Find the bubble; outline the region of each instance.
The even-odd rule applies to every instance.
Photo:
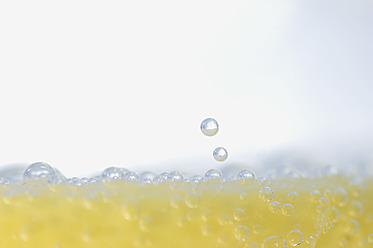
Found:
[[[329,233],[329,229],[328,228],[324,228],[323,230],[323,234],[326,235]]]
[[[330,229],[333,228],[334,225],[332,221],[329,221],[325,224],[326,228]]]
[[[244,192],[243,191],[240,195],[240,199],[243,200],[249,199],[248,198],[248,194]]]
[[[134,183],[139,182],[139,177],[137,173],[135,172],[130,172],[132,171],[128,172],[124,175],[124,178],[126,182],[130,182]]]
[[[174,171],[170,173],[170,177],[172,182],[174,182],[178,184],[180,184],[184,181],[184,177],[182,173],[179,171]]]
[[[345,233],[349,234],[351,235],[356,234],[359,229],[359,224],[356,220],[352,219],[350,219],[346,221],[344,225],[344,229]]]
[[[156,176],[155,173],[150,172],[146,171],[141,173],[139,174],[141,175],[139,175],[141,183],[146,184],[150,184],[152,183],[155,176]]]
[[[325,197],[321,197],[319,200],[319,204],[322,206],[326,206],[328,203],[328,199]]]
[[[369,234],[367,239],[370,244],[373,244],[373,233]]]
[[[181,207],[182,203],[182,198],[178,196],[175,196],[171,198],[170,201],[170,206],[173,208],[177,209]]]
[[[227,150],[223,147],[219,147],[215,148],[215,149],[213,153],[213,156],[217,161],[222,162],[226,160],[228,156],[228,154]]]
[[[250,243],[245,243],[243,247],[244,248],[257,248],[257,245],[255,243],[249,242]]]
[[[102,172],[102,181],[105,183],[109,183],[117,181],[122,180],[124,176],[123,173],[121,169],[117,167],[110,167],[106,169]]]
[[[267,237],[263,242],[262,248],[286,248],[287,246],[287,245],[286,241],[282,238],[278,236],[269,236],[271,237]]]
[[[203,134],[207,136],[213,136],[218,132],[219,128],[218,122],[214,119],[212,118],[208,118],[204,120],[203,120],[201,124],[200,128]]]
[[[333,198],[332,196],[333,201],[336,205],[341,207],[346,205],[349,199],[348,194],[344,189],[337,189],[334,193]]]
[[[304,237],[302,232],[298,230],[291,230],[287,236],[287,239],[288,243],[292,246],[298,246],[302,244],[303,242]]]
[[[153,221],[151,217],[146,217],[142,218],[139,222],[139,227],[141,231],[145,232],[149,232],[153,223]]]
[[[292,204],[288,203],[287,203],[283,205],[282,210],[283,215],[287,216],[291,216],[293,214],[294,210],[294,208]]]
[[[316,207],[316,212],[320,214],[321,213],[323,212],[323,207],[319,205],[319,206]]]
[[[297,192],[292,191],[288,193],[288,197],[291,202],[295,202],[298,201],[299,195]]]
[[[203,210],[201,214],[201,218],[203,222],[206,222],[211,218],[212,214],[210,210],[206,209],[207,210]]]
[[[255,178],[255,174],[252,170],[248,169],[243,169],[245,170],[240,171],[238,175],[238,178],[241,184],[244,185],[250,185],[254,182]]]
[[[348,243],[347,239],[346,238],[342,238],[342,239],[338,241],[338,245],[341,247],[346,247]]]
[[[125,219],[129,221],[137,220],[139,216],[140,210],[139,206],[137,204],[133,203],[128,203],[124,205],[122,209],[122,214]]]
[[[349,207],[349,214],[354,217],[357,217],[362,215],[363,213],[363,206],[360,202],[355,201],[351,202],[351,203]]]
[[[217,219],[218,223],[223,226],[223,225],[227,225],[229,220],[228,216],[224,214],[220,215]]]
[[[235,210],[233,214],[233,216],[236,221],[240,221],[244,220],[245,216],[245,211],[243,209],[239,208]]]
[[[219,194],[223,193],[224,189],[224,186],[221,184],[220,183],[217,187],[217,191]]]
[[[197,213],[193,211],[189,211],[187,214],[187,219],[188,221],[192,221],[196,220],[197,216]]]
[[[262,227],[259,225],[252,225],[251,229],[254,234],[260,234],[262,230]]]
[[[202,228],[202,235],[207,236],[208,236],[212,235],[213,231],[213,227],[210,225],[204,225]]]
[[[269,180],[268,179],[264,177],[260,177],[258,180],[258,183],[260,187],[263,187],[268,184]]]
[[[274,201],[270,203],[268,207],[271,212],[274,213],[278,213],[280,211],[281,207],[280,203],[276,201]]]
[[[324,192],[324,196],[328,198],[330,198],[332,195],[332,191],[329,189],[325,189]]]
[[[339,221],[340,217],[340,211],[338,209],[334,208],[333,208],[330,214],[330,216],[331,220],[335,223]]]
[[[264,201],[267,202],[271,201],[273,198],[274,193],[272,189],[273,188],[268,187],[264,187],[260,189],[259,194],[259,198]]]
[[[26,183],[33,183],[37,182],[42,184],[44,183],[53,182],[56,178],[56,173],[54,169],[49,165],[47,163],[41,162],[37,162],[32,164],[24,171],[23,178]]]
[[[193,192],[188,193],[185,197],[185,204],[190,208],[198,208],[200,200],[199,196],[195,193]]]
[[[235,238],[239,241],[244,241],[248,239],[250,232],[250,230],[244,225],[240,225],[236,227],[234,233]]]
[[[215,169],[211,169],[209,170],[205,173],[205,177],[208,181],[215,182],[220,182],[222,177],[222,174],[220,170]]]
[[[321,194],[319,190],[314,190],[310,193],[311,199],[310,197],[311,202],[316,203],[318,202],[321,196]]]

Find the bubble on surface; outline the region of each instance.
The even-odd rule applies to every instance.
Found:
[[[130,171],[128,172],[124,175],[124,180],[127,182],[135,183],[139,182],[139,177],[137,173],[135,172]]]
[[[205,174],[205,177],[208,181],[213,182],[220,182],[222,178],[222,174],[220,170],[216,169],[212,169],[208,170]]]
[[[150,184],[152,183],[154,178],[156,175],[155,173],[147,171],[140,173],[139,178],[140,178],[140,182],[144,184]]]
[[[239,241],[245,241],[249,238],[250,232],[250,231],[247,226],[243,225],[240,225],[235,228],[234,233],[235,238]]]
[[[217,147],[213,152],[213,156],[217,161],[222,162],[226,160],[228,156],[228,154],[227,150],[223,147]]]
[[[239,208],[235,210],[233,214],[233,218],[237,221],[240,221],[244,220],[245,216],[245,211],[243,209]]]
[[[123,179],[124,177],[124,175],[121,169],[117,167],[109,167],[103,171],[101,176],[104,183],[109,183],[118,181]]]
[[[170,175],[171,181],[176,183],[180,184],[184,181],[184,177],[182,173],[179,171],[174,171],[170,173]]]
[[[345,233],[352,235],[357,233],[359,229],[359,224],[356,220],[352,219],[350,219],[346,221],[344,225],[344,229]]]
[[[262,248],[287,248],[287,244],[285,240],[282,238],[278,236],[271,236],[264,239],[263,243]]]
[[[211,118],[206,118],[208,119],[203,120],[201,124],[200,128],[203,134],[207,136],[212,136],[216,135],[219,130],[219,127],[218,123],[215,119]]]
[[[293,214],[294,210],[294,208],[292,204],[288,203],[284,204],[282,207],[282,211],[283,215],[287,216],[291,216]]]
[[[238,174],[238,179],[242,185],[251,185],[255,180],[255,174],[252,170],[248,169],[242,169]]]
[[[207,209],[203,210],[201,214],[201,218],[203,222],[206,222],[210,220],[212,215],[211,211]]]
[[[302,232],[298,230],[291,230],[287,236],[287,239],[288,243],[292,246],[298,246],[302,244],[303,242],[304,237]]]
[[[340,188],[335,191],[332,197],[333,203],[341,207],[346,205],[349,199],[348,194],[344,189]]]
[[[43,183],[53,182],[56,178],[56,173],[54,169],[48,164],[43,162],[38,162],[31,164],[25,171],[23,175],[24,181],[27,183],[36,183],[34,182]]]
[[[137,204],[133,203],[128,203],[124,205],[122,209],[122,214],[125,219],[129,221],[133,221],[138,219],[139,217],[140,212],[140,208]]]
[[[267,202],[271,201],[273,198],[274,193],[272,189],[273,188],[268,187],[264,187],[260,189],[259,194],[259,198],[264,201]]]
[[[310,197],[311,202],[315,203],[319,202],[319,200],[321,196],[321,194],[319,190],[313,190],[312,192],[311,190]]]
[[[299,194],[297,192],[293,191],[292,191],[288,193],[288,197],[291,202],[297,202],[299,197]]]
[[[199,196],[195,193],[193,192],[188,193],[185,197],[185,204],[190,208],[198,208],[200,200]]]
[[[279,212],[281,208],[281,204],[278,201],[275,201],[271,202],[268,206],[269,210],[273,213],[277,213]]]

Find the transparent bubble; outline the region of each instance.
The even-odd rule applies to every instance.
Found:
[[[228,156],[228,154],[227,150],[223,147],[218,147],[214,150],[213,155],[213,156],[217,161],[222,162],[226,160]]]
[[[280,203],[278,201],[275,201],[271,202],[268,206],[269,210],[273,213],[278,213],[280,211],[281,207]]]
[[[35,183],[37,182],[42,184],[50,182],[49,183],[53,182],[56,178],[56,173],[54,169],[49,165],[46,163],[42,162],[38,162],[30,165],[25,171],[23,175],[24,181],[27,183]]]
[[[349,206],[349,211],[348,211],[351,216],[356,217],[360,216],[362,215],[364,211],[363,210],[363,206],[360,202],[356,201],[353,201]]]
[[[220,170],[215,169],[212,169],[208,170],[205,174],[205,178],[209,181],[216,182],[220,182],[222,177],[222,174]]]
[[[288,197],[291,202],[295,202],[298,201],[299,195],[297,192],[292,191],[288,193]]]
[[[146,184],[150,184],[152,183],[154,178],[156,175],[155,173],[147,171],[140,173],[140,175],[139,175],[141,183]]]
[[[218,122],[214,119],[212,118],[208,118],[204,120],[203,120],[201,124],[200,128],[203,134],[207,136],[213,136],[218,132],[219,128]]]
[[[323,234],[326,235],[329,233],[329,229],[328,228],[324,228],[323,230]]]
[[[341,247],[346,247],[348,244],[348,242],[346,238],[343,238],[338,241],[338,245]]]
[[[217,218],[218,223],[223,226],[223,225],[227,225],[229,221],[229,219],[227,215],[223,214],[221,215]]]
[[[373,244],[373,233],[371,233],[369,234],[367,239],[370,244]]]
[[[334,193],[332,198],[333,202],[334,203],[338,206],[345,206],[347,203],[349,199],[348,194],[344,189],[337,189]]]
[[[102,180],[104,183],[108,183],[118,181],[123,179],[124,177],[123,173],[121,169],[117,167],[110,167],[106,169],[102,172]]]
[[[247,240],[250,234],[250,231],[247,226],[243,225],[242,225],[235,227],[234,235],[236,239],[240,241],[244,241]]]
[[[292,204],[288,203],[286,204],[284,204],[282,208],[282,211],[283,215],[287,216],[291,216],[293,214],[294,210],[294,208]]]
[[[274,193],[272,189],[273,188],[268,187],[264,187],[260,189],[259,194],[259,198],[264,201],[267,202],[271,201],[273,198]]]
[[[335,223],[339,221],[340,219],[340,217],[341,215],[339,210],[335,208],[333,208],[330,214],[330,216],[331,220]]]
[[[316,212],[320,214],[321,213],[323,212],[323,207],[319,205],[316,207]]]
[[[236,221],[240,221],[244,220],[245,216],[245,211],[243,209],[239,208],[235,210],[233,214],[233,216]]]
[[[182,198],[178,196],[175,196],[171,198],[170,201],[170,206],[173,208],[177,209],[181,207],[182,203]]]
[[[185,204],[190,208],[198,208],[200,200],[199,196],[195,193],[193,192],[188,193],[185,197]]]
[[[142,218],[139,222],[139,227],[141,231],[145,232],[149,232],[151,228],[152,224],[153,226],[153,221],[151,217],[146,217]]]
[[[171,182],[172,181],[178,183],[182,183],[184,181],[184,177],[182,173],[178,171],[174,171],[170,173]]]
[[[321,194],[319,190],[313,190],[310,194],[311,199],[310,197],[311,202],[315,203],[319,202],[319,200],[321,196]]]
[[[328,198],[330,198],[332,195],[332,191],[329,189],[325,189],[324,192],[324,196]]]
[[[139,182],[139,177],[137,173],[135,172],[130,171],[128,172],[124,175],[124,179],[126,182],[130,182],[134,183]]]
[[[304,237],[302,232],[298,230],[291,230],[287,236],[287,239],[288,243],[292,246],[298,246],[302,244],[303,242]]]
[[[282,238],[278,236],[269,236],[271,237],[267,237],[263,242],[262,248],[286,248],[287,246],[287,245],[286,241]]]
[[[330,229],[333,228],[334,225],[332,221],[329,221],[325,224],[326,228]]]
[[[207,210],[203,210],[201,214],[201,217],[202,221],[206,222],[211,219],[212,214],[210,210],[206,209]]]
[[[255,174],[252,170],[248,169],[243,169],[245,170],[240,171],[238,175],[238,178],[241,184],[244,185],[250,185],[254,182],[255,178]]]
[[[202,235],[207,236],[208,236],[212,235],[213,231],[213,227],[210,225],[205,225],[201,227],[203,228],[202,229],[201,232],[202,230]]]
[[[352,235],[357,233],[359,229],[359,224],[356,220],[352,219],[350,219],[346,221],[344,225],[344,229],[345,233]]]
[[[217,192],[220,194],[224,192],[224,186],[221,184],[220,183],[217,187]]]
[[[128,203],[124,205],[122,209],[122,214],[125,219],[130,221],[137,220],[139,217],[140,212],[140,208],[137,204],[133,203]]]
[[[262,227],[259,225],[252,225],[251,229],[254,234],[260,234],[262,231]]]
[[[328,199],[325,197],[321,197],[319,200],[319,204],[322,206],[326,206],[328,203]]]

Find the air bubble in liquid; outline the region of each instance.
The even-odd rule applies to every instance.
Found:
[[[245,170],[240,171],[238,175],[238,178],[241,184],[244,185],[250,185],[254,182],[255,178],[255,174],[252,170],[248,169],[243,169]]]
[[[291,216],[293,214],[294,210],[294,208],[292,204],[286,203],[288,204],[284,204],[282,208],[282,211],[283,215],[287,216]]]
[[[250,234],[250,231],[247,226],[243,225],[240,225],[235,228],[234,234],[235,238],[239,241],[243,241],[247,240]]]
[[[218,223],[223,226],[223,225],[227,225],[229,221],[229,219],[227,215],[223,214],[221,215],[217,218]]]
[[[269,187],[264,187],[260,189],[259,194],[259,198],[264,201],[267,202],[271,201],[273,198],[274,193],[272,189]]]
[[[287,246],[287,245],[286,241],[282,238],[278,236],[271,236],[269,237],[268,237],[263,241],[262,248],[275,248],[273,247],[280,248],[286,248]]]
[[[223,147],[219,147],[215,148],[215,149],[213,153],[213,156],[217,161],[222,162],[226,160],[228,156],[228,154],[227,150]]]
[[[218,122],[214,119],[212,118],[208,118],[204,120],[203,120],[201,124],[200,128],[203,134],[207,136],[213,136],[218,132],[219,128]]]
[[[313,190],[310,194],[310,198],[311,202],[315,203],[319,202],[319,200],[321,196],[321,194],[319,190]]]
[[[142,218],[139,222],[139,227],[141,231],[145,232],[149,232],[153,223],[153,221],[151,217],[146,217]]]
[[[298,246],[302,244],[304,239],[303,234],[301,231],[297,230],[292,230],[287,236],[287,240],[290,245],[293,246]]]
[[[325,197],[321,197],[319,200],[319,204],[322,206],[326,206],[328,203],[328,199]]]
[[[43,162],[38,162],[30,165],[25,171],[23,175],[23,178],[26,183],[31,183],[38,182],[42,184],[44,183],[53,182],[56,178],[56,173],[54,169],[48,164]]]
[[[351,235],[356,234],[359,229],[359,224],[356,220],[352,219],[350,219],[346,221],[344,225],[344,230],[346,233]]]
[[[275,201],[271,202],[268,206],[269,210],[273,213],[278,213],[280,211],[281,207],[280,203],[278,201]]]
[[[292,191],[288,193],[288,197],[291,202],[296,202],[298,200],[299,196],[297,192]]]
[[[348,194],[344,189],[337,189],[334,193],[332,198],[334,203],[338,206],[345,206],[347,203],[349,199]]]
[[[220,170],[215,169],[212,169],[208,170],[205,174],[205,178],[209,181],[215,182],[219,182],[221,180],[222,176],[222,174]]]
[[[185,197],[185,204],[190,208],[198,208],[200,200],[199,196],[195,193],[193,192],[188,193]]]
[[[233,216],[236,221],[240,221],[244,220],[245,216],[245,213],[243,209],[239,208],[235,210],[233,214]]]
[[[139,206],[137,204],[133,203],[128,203],[124,205],[122,209],[122,214],[125,219],[130,221],[137,220],[139,216],[140,210]]]

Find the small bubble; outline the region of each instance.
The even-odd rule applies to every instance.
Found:
[[[373,244],[373,233],[369,234],[367,239],[370,244]]]
[[[257,245],[255,243],[249,242],[250,243],[245,243],[243,247],[244,248],[257,248]]]
[[[175,196],[171,198],[170,201],[170,206],[173,208],[177,209],[181,207],[182,203],[182,198],[178,196]]]
[[[283,215],[287,216],[291,216],[293,214],[294,210],[294,208],[292,204],[288,203],[286,204],[284,204],[282,208],[282,211]]]
[[[287,246],[287,245],[286,241],[282,238],[278,236],[271,236],[269,237],[268,237],[263,241],[262,248],[275,248],[273,247],[280,248],[286,248]]]
[[[217,220],[219,224],[223,226],[223,225],[227,225],[229,220],[228,216],[224,214],[223,214],[219,216]]]
[[[43,162],[38,162],[30,165],[25,171],[23,175],[23,178],[26,183],[35,183],[37,182],[42,184],[47,183],[53,182],[56,178],[56,173],[54,169],[48,164]]]
[[[354,217],[357,217],[362,215],[363,213],[363,206],[360,202],[355,201],[351,202],[351,203],[349,207],[349,214]]]
[[[332,221],[329,221],[325,224],[326,228],[330,229],[333,228],[334,225]]]
[[[263,187],[267,185],[269,181],[268,180],[268,179],[264,177],[260,177],[258,180],[258,183],[260,187]]]
[[[269,187],[264,187],[260,189],[259,194],[259,198],[264,201],[267,202],[271,201],[273,198],[274,193],[272,189]]]
[[[188,221],[192,221],[196,220],[197,216],[197,213],[193,211],[189,211],[187,214],[187,216],[186,216]]]
[[[349,199],[348,194],[344,189],[337,189],[334,193],[333,198],[332,196],[333,201],[336,205],[341,207],[346,205]]]
[[[246,200],[248,198],[248,194],[244,192],[243,191],[240,195],[240,199],[242,200]]]
[[[178,171],[174,171],[170,173],[170,177],[172,182],[174,182],[178,184],[180,184],[184,181],[184,177],[182,173]]]
[[[210,210],[206,209],[207,210],[203,210],[201,214],[201,218],[203,222],[207,222],[211,217],[212,214]]]
[[[297,230],[292,230],[287,236],[287,240],[290,245],[293,246],[298,246],[302,244],[304,239],[303,234],[301,231]]]
[[[124,175],[124,178],[127,183],[128,182],[134,183],[139,182],[139,177],[137,173],[135,172],[130,172],[132,171],[128,172]]]
[[[233,216],[236,221],[240,221],[244,220],[245,216],[245,211],[243,209],[239,208],[235,210],[233,214]]]
[[[207,236],[208,236],[212,235],[213,231],[213,227],[210,225],[204,225],[202,228],[202,235]]]
[[[351,235],[356,234],[359,229],[359,224],[356,220],[352,219],[350,219],[346,221],[344,225],[344,229],[345,233],[349,234]]]
[[[240,171],[238,175],[238,178],[241,184],[244,185],[250,185],[254,182],[255,178],[255,174],[252,170],[248,169],[243,169],[245,170]]]
[[[220,170],[215,169],[211,169],[209,170],[205,173],[205,177],[208,181],[215,182],[220,182],[222,177],[222,174]]]
[[[325,197],[321,197],[319,200],[319,204],[322,206],[326,206],[328,203],[328,199]]]
[[[139,216],[140,210],[138,205],[134,203],[127,203],[129,204],[125,204],[122,209],[122,214],[125,219],[130,221],[137,220]]]
[[[106,169],[102,172],[102,181],[105,183],[109,183],[118,181],[123,179],[124,176],[122,171],[120,168],[116,167],[110,167]]]
[[[280,203],[276,201],[271,202],[268,206],[269,210],[273,213],[278,213],[280,211],[281,207]]]
[[[329,229],[328,228],[324,228],[323,230],[323,234],[326,235],[329,233]]]
[[[248,228],[244,225],[240,225],[235,228],[234,234],[235,238],[239,241],[244,241],[248,239],[250,232]]]
[[[321,196],[321,194],[319,190],[314,190],[310,193],[311,199],[310,197],[311,202],[315,202],[314,203],[318,202]]]
[[[216,189],[218,190],[216,191],[220,194],[224,192],[224,186],[221,184],[219,184]]]
[[[259,234],[261,233],[262,229],[263,228],[259,225],[252,225],[251,229],[253,233],[258,235]]]
[[[298,201],[299,196],[297,192],[292,191],[288,193],[288,197],[291,202],[295,202]]]
[[[146,217],[142,218],[139,222],[139,227],[141,231],[145,232],[149,232],[153,223],[153,221],[151,217]]]
[[[199,196],[195,193],[193,192],[188,193],[185,197],[185,204],[190,208],[198,208],[200,200]]]
[[[333,208],[330,214],[330,216],[331,220],[335,223],[339,221],[340,217],[340,211],[338,209],[334,208]]]
[[[187,218],[184,216],[182,216],[178,218],[177,221],[177,226],[180,227],[184,227],[187,221]]]
[[[213,136],[218,132],[219,128],[218,122],[214,119],[212,118],[208,118],[204,120],[203,120],[201,124],[200,128],[203,134],[207,136]]]
[[[323,212],[323,207],[319,205],[316,207],[316,212],[320,214],[321,213]]]
[[[325,189],[324,192],[324,196],[328,198],[330,198],[332,195],[332,191],[329,189]]]
[[[222,162],[226,160],[228,156],[228,154],[227,150],[223,147],[219,147],[215,148],[215,149],[213,153],[213,156],[217,161]]]
[[[338,245],[341,247],[346,247],[348,243],[347,239],[346,238],[342,238],[342,239],[338,241]]]
[[[141,175],[139,175],[141,183],[146,184],[150,184],[152,183],[155,176],[156,176],[155,173],[150,172],[146,171],[141,173],[139,174]]]

